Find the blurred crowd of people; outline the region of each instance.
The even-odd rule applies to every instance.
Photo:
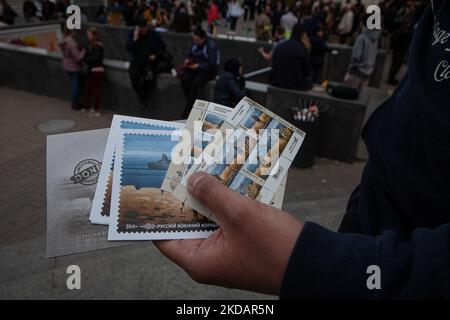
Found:
[[[95,18],[98,23],[121,24],[133,27],[128,37],[126,47],[131,55],[129,74],[131,83],[144,109],[148,105],[147,98],[158,73],[171,73],[177,76],[187,100],[184,116],[188,114],[203,85],[217,77],[214,101],[231,106],[244,95],[245,82],[242,63],[238,57],[222,57],[226,63],[220,64],[220,49],[209,35],[215,34],[220,24],[226,25],[230,33],[235,33],[240,20],[252,22],[245,25],[254,25],[254,33],[257,40],[268,42],[271,47],[265,46],[258,49],[259,55],[272,64],[270,84],[284,88],[296,90],[310,90],[314,84],[321,84],[326,78],[323,71],[329,41],[351,45],[353,49],[347,74],[343,80],[347,85],[359,91],[364,90],[374,69],[379,46],[393,50],[392,62],[389,72],[389,83],[396,85],[398,74],[407,57],[409,43],[415,26],[427,4],[426,0],[384,0],[379,3],[382,15],[382,30],[367,30],[366,25],[366,9],[360,0],[344,0],[339,2],[331,0],[143,0],[109,0],[107,5],[99,8]],[[103,50],[97,29],[89,29],[90,48],[82,48],[75,43],[69,31],[61,47],[65,58],[64,66],[71,79],[72,87],[72,108],[79,109],[82,83],[87,83],[87,106],[96,115],[100,107],[100,86],[104,71],[102,63]],[[26,0],[23,4],[23,13],[27,21],[44,21],[65,17],[70,0]],[[192,33],[193,41],[183,62],[177,65],[159,33],[158,28],[184,33]],[[16,15],[6,0],[0,0],[0,21],[11,25]]]
[[[101,23],[122,24],[130,26],[135,25],[137,17],[144,15],[151,26],[172,29],[177,29],[181,32],[190,32],[207,22],[209,34],[215,32],[217,25],[227,26],[231,32],[235,32],[239,21],[254,21],[254,29],[257,40],[273,40],[277,26],[284,26],[287,38],[297,22],[307,23],[309,28],[320,26],[327,35],[336,36],[341,43],[348,43],[355,39],[362,19],[366,9],[360,0],[344,0],[340,1],[332,0],[109,0],[107,5],[100,8],[97,14],[97,21]],[[386,33],[391,33],[396,30],[400,24],[415,24],[423,11],[427,2],[426,0],[382,0],[379,4],[382,12],[383,24]],[[400,21],[409,19],[408,23]]]
[[[71,0],[25,0],[22,4],[22,14],[25,21],[33,23],[33,22],[48,21],[65,18],[66,16],[66,9],[71,4]],[[0,0],[0,23],[3,23],[7,25],[14,25],[15,21],[18,16],[18,14],[6,0]]]

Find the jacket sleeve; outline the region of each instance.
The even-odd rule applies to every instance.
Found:
[[[132,30],[128,35],[126,46],[126,48],[129,52],[134,54],[136,52],[137,44],[133,39],[134,35]]]
[[[192,53],[193,45],[191,45],[186,53],[185,58],[185,59],[189,59],[192,58]]]
[[[219,63],[218,58],[219,60],[219,53],[217,47],[215,47],[215,45],[210,46],[207,51],[208,55],[207,61],[199,63],[199,70],[212,71],[214,71],[217,67]]]
[[[160,54],[160,53],[165,51],[166,50],[166,46],[165,43],[162,38],[158,32],[156,32],[154,33],[155,45],[155,54]]]
[[[240,87],[237,81],[233,79],[228,79],[228,81],[226,83],[228,88],[236,100],[241,100],[245,95],[243,91]]]
[[[352,50],[351,58],[351,62],[354,63],[359,63],[362,61],[363,57],[364,43],[364,39],[361,37],[357,37],[355,41],[355,43]]]
[[[86,50],[81,50],[79,49],[77,44],[76,43],[74,44],[70,44],[68,47],[70,52],[70,56],[76,61],[79,62],[83,60],[85,56],[86,52]]]
[[[97,64],[101,64],[103,60],[103,47],[100,45],[95,45],[91,50],[87,51],[86,58],[85,56],[85,60],[88,65]]]
[[[303,68],[302,72],[304,77],[310,77],[312,72],[311,71],[311,59],[310,54],[306,48],[305,48],[302,53],[303,59]]]
[[[446,224],[433,229],[417,228],[412,233],[410,239],[400,239],[393,231],[385,231],[379,237],[355,234],[343,234],[332,232],[313,223],[306,223],[300,235],[289,261],[283,281],[280,298],[285,299],[303,298],[338,299],[396,299],[429,298],[450,298],[450,224]],[[372,265],[380,267],[380,280],[381,288],[369,290],[367,284],[368,280],[372,273],[367,273],[367,268]]]

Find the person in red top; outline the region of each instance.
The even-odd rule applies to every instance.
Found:
[[[213,34],[215,33],[216,27],[216,21],[220,19],[219,13],[219,9],[216,3],[216,0],[211,0],[210,3],[210,5],[207,13],[208,25],[208,33]]]

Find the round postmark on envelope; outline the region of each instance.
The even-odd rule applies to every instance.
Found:
[[[93,159],[86,159],[81,161],[75,166],[73,176],[70,178],[74,184],[92,185],[97,183],[101,167],[101,162],[97,160]]]

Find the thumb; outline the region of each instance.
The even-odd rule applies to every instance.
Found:
[[[220,225],[225,224],[240,218],[248,210],[250,206],[249,202],[250,200],[228,188],[216,178],[209,174],[202,172],[196,172],[189,177],[187,183],[189,193],[212,211],[212,212],[218,220]]]

